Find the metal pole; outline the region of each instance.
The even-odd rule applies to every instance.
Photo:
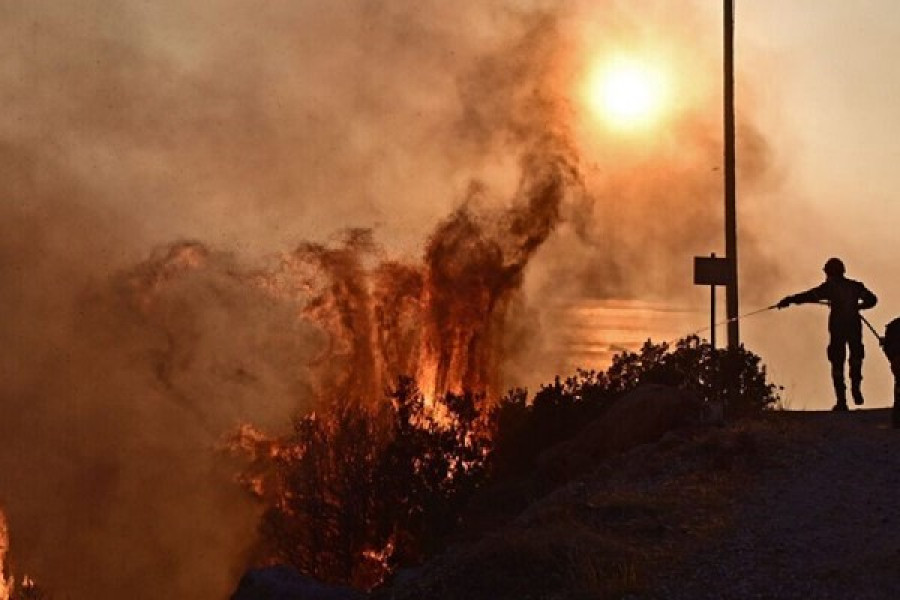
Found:
[[[710,285],[711,291],[711,310],[710,343],[712,348],[715,349],[717,344],[716,343],[716,285]],[[711,258],[716,258],[716,253],[711,253]]]
[[[735,349],[739,344],[739,330],[738,271],[736,217],[735,134],[734,81],[734,0],[724,0],[724,123],[725,145],[725,241],[726,257],[729,263],[730,282],[726,287],[726,313],[729,320],[728,329],[728,348]]]

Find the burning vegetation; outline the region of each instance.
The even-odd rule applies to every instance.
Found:
[[[297,419],[293,434],[275,443],[275,451],[267,453],[257,465],[269,469],[263,494],[268,508],[261,524],[263,561],[290,565],[321,580],[369,588],[383,582],[398,566],[418,564],[440,547],[447,535],[455,529],[466,502],[484,480],[491,430],[481,398],[469,393],[444,395],[440,401],[440,419],[410,378],[402,378],[378,418],[355,409],[336,405]]]
[[[0,510],[0,600],[9,600],[14,587],[14,579],[8,572],[7,561],[7,557],[9,549],[9,541],[8,528],[4,514]]]
[[[244,482],[268,506],[262,521],[258,560],[263,563],[287,564],[322,581],[370,589],[386,582],[397,568],[419,565],[445,547],[449,539],[476,537],[512,516],[485,509],[494,488],[510,487],[510,482],[532,479],[518,509],[577,475],[578,469],[540,466],[565,450],[555,446],[575,437],[590,423],[599,422],[614,404],[625,414],[618,402],[641,385],[656,384],[686,393],[687,402],[676,411],[675,420],[683,425],[724,404],[733,416],[755,415],[778,402],[777,387],[769,383],[758,356],[745,350],[717,350],[691,337],[672,347],[647,343],[640,352],[618,355],[607,372],[582,372],[544,387],[531,399],[524,390],[515,390],[490,405],[481,395],[447,393],[428,403],[411,378],[400,378],[383,407],[374,414],[337,401],[295,421],[293,434],[278,440],[267,440],[245,427],[231,442],[254,460]],[[622,440],[652,441],[668,429],[653,424],[658,415],[646,413],[634,431],[620,432]],[[613,428],[629,427],[625,422],[607,423]],[[603,438],[591,443],[602,446]],[[589,464],[597,458],[582,458]]]
[[[231,446],[249,452],[254,462],[244,481],[269,507],[263,523],[265,557],[290,563],[322,579],[371,588],[399,565],[420,562],[456,524],[463,504],[483,477],[490,446],[490,412],[487,398],[497,398],[500,386],[500,360],[509,303],[521,287],[525,265],[558,224],[563,199],[579,187],[577,166],[562,140],[546,135],[521,159],[521,182],[506,210],[478,210],[477,190],[430,235],[420,266],[386,259],[368,230],[348,230],[340,247],[306,243],[285,254],[271,270],[221,269],[216,253],[197,243],[181,243],[121,277],[122,289],[141,318],[165,330],[171,315],[165,288],[217,268],[230,283],[250,289],[274,302],[294,307],[296,319],[321,333],[318,354],[301,368],[310,381],[313,412],[297,417],[292,435],[271,441],[250,426],[241,427]],[[165,351],[159,357],[155,371],[160,384],[178,394],[178,370],[192,359],[171,334]]]
[[[420,264],[387,258],[369,229],[347,230],[340,244],[302,243],[266,268],[244,268],[234,258],[194,241],[175,244],[117,278],[116,290],[143,326],[161,334],[159,349],[152,353],[156,382],[181,405],[194,411],[188,374],[200,357],[197,316],[183,290],[205,289],[227,308],[241,295],[282,314],[283,336],[298,330],[309,332],[309,352],[292,367],[302,380],[307,412],[297,415],[291,435],[270,438],[249,424],[242,426],[230,445],[248,454],[253,462],[242,480],[266,504],[260,560],[286,562],[324,580],[373,587],[400,565],[415,564],[428,556],[455,527],[464,504],[484,478],[491,442],[491,401],[501,393],[501,367],[510,307],[520,290],[527,264],[558,225],[566,198],[583,192],[575,155],[562,128],[533,128],[534,118],[554,107],[540,98],[524,114],[510,116],[505,130],[521,149],[519,182],[502,209],[484,207],[484,187],[474,183],[458,208],[436,226],[426,242]],[[236,379],[254,381],[259,371],[239,365],[228,369]],[[487,60],[482,67],[492,73],[503,65]],[[469,118],[489,118],[477,110]]]
[[[8,560],[10,547],[9,529],[4,513],[0,509],[0,600],[45,600],[47,596],[39,585],[28,575],[23,575],[17,585],[15,575],[10,568]]]

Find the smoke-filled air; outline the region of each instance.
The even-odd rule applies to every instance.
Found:
[[[427,401],[449,392],[474,391],[491,400],[513,386],[536,386],[568,366],[601,367],[613,345],[600,331],[571,332],[571,308],[586,300],[672,306],[670,331],[692,331],[706,322],[692,289],[690,257],[721,247],[721,84],[716,23],[682,2],[477,1],[427,2],[216,1],[135,3],[118,0],[66,3],[37,0],[0,7],[0,342],[0,501],[10,536],[0,519],[0,597],[26,576],[70,599],[226,598],[258,551],[259,502],[241,483],[242,458],[228,449],[237,432],[277,440],[300,417],[338,400],[375,414],[400,376],[412,376]],[[604,118],[603,70],[629,52],[643,58],[656,79],[646,114]],[[749,194],[778,184],[764,137],[746,111],[739,122],[740,186]],[[742,266],[744,277],[761,281],[777,269],[751,233],[758,206],[743,213]]]

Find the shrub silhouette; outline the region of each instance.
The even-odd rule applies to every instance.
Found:
[[[531,470],[537,457],[547,448],[578,433],[582,427],[598,416],[615,400],[645,383],[656,383],[693,391],[704,403],[723,405],[729,418],[746,417],[774,407],[779,400],[778,387],[767,380],[767,374],[760,357],[741,346],[736,349],[716,349],[695,335],[678,341],[673,347],[666,343],[655,344],[648,340],[638,352],[625,352],[615,356],[610,366],[605,372],[578,370],[575,375],[563,380],[557,377],[552,384],[542,386],[529,404],[525,390],[513,389],[499,403],[495,420],[494,448],[491,463],[497,477],[521,476]]]

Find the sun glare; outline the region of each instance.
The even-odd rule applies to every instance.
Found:
[[[663,111],[665,96],[665,87],[663,77],[660,71],[652,66],[633,59],[618,59],[595,67],[589,76],[586,92],[588,104],[595,115],[613,129],[634,129],[647,127],[657,122]]]

